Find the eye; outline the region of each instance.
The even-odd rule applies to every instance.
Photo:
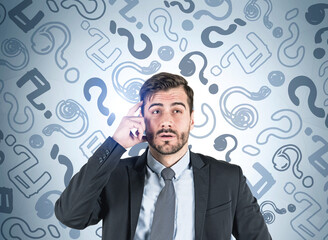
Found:
[[[177,109],[172,112],[176,113],[182,113],[182,111]]]
[[[156,110],[152,111],[152,114],[159,114],[161,112],[159,110]]]

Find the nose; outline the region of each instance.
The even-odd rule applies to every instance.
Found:
[[[161,128],[165,128],[164,129],[168,128],[172,128],[173,122],[172,118],[171,118],[170,114],[163,114],[162,120],[161,123]]]

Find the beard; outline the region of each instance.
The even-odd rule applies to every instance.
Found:
[[[163,155],[167,155],[174,154],[181,150],[185,145],[188,141],[189,132],[190,128],[189,127],[188,131],[179,134],[175,131],[171,129],[162,129],[157,132],[155,134],[146,130],[146,134],[147,140],[150,146],[156,150],[159,153]],[[155,144],[155,139],[157,135],[161,134],[162,133],[171,133],[176,135],[177,140],[176,144],[172,145],[171,141],[164,141],[163,143],[159,144]]]

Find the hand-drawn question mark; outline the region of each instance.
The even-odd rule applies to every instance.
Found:
[[[149,25],[151,28],[155,33],[159,32],[160,28],[158,21],[158,19],[164,19],[164,22],[162,27],[165,37],[171,41],[176,42],[179,40],[179,35],[171,30],[172,26],[172,18],[169,12],[166,10],[162,8],[156,8],[149,14],[148,21]],[[188,41],[184,38],[183,37],[180,41],[179,47],[181,51],[185,51],[187,47]]]
[[[59,45],[55,52],[55,60],[58,67],[63,70],[67,67],[68,61],[64,58],[64,54],[71,41],[71,36],[69,28],[64,24],[60,22],[49,22],[41,26],[35,31],[31,37],[32,48],[37,54],[44,55],[48,54],[53,51],[56,44],[56,39],[58,42],[58,37],[55,33],[59,30],[63,35],[63,40]],[[66,70],[65,77],[66,81],[72,83],[76,82],[79,78],[79,70],[74,67]]]
[[[16,217],[10,217],[5,220],[4,221],[1,226],[1,235],[2,235],[4,239],[40,239],[46,236],[46,232],[44,229],[40,228],[32,229],[26,221],[20,218]],[[15,231],[15,226],[17,226],[19,230],[20,231]]]
[[[299,38],[299,35],[300,31],[298,25],[294,22],[293,22],[289,25],[288,29],[290,33],[290,36],[281,43],[278,49],[278,59],[281,64],[287,67],[293,67],[299,64],[303,59],[305,55],[305,48],[304,46],[300,46],[298,47],[294,56],[289,55],[287,50],[294,46]]]
[[[169,3],[168,1],[164,1],[165,6],[168,8],[171,6],[178,6],[180,10],[184,13],[189,13],[193,12],[195,8],[195,4],[194,4],[193,0],[185,0],[183,1],[189,3],[189,7],[188,8],[184,8],[183,4],[177,1],[172,1]]]
[[[205,138],[211,135],[213,132],[216,126],[216,119],[215,114],[212,108],[207,103],[203,103],[201,106],[201,111],[204,116],[205,116],[205,120],[203,123],[194,125],[194,129],[190,132],[190,136],[200,139],[201,138]]]
[[[33,126],[34,122],[34,115],[30,107],[26,106],[24,108],[24,119],[22,120],[18,120],[17,114],[19,113],[19,106],[18,102],[16,98],[12,93],[7,92],[5,93],[4,94],[4,101],[9,104],[11,106],[7,117],[10,128],[17,133],[25,133],[29,131]]]
[[[88,0],[86,5],[82,3],[85,1],[77,0],[64,0],[62,1],[61,1],[61,5],[64,9],[68,9],[74,7],[80,15],[84,18],[91,20],[96,20],[102,17],[104,14],[106,10],[106,5],[104,1],[105,0]],[[60,1],[61,0],[47,0],[46,2],[50,10],[55,13],[59,12],[59,7],[56,1]],[[89,2],[93,2],[93,4],[89,4]],[[89,7],[92,6],[92,8]]]
[[[205,0],[205,2],[208,6],[213,7],[218,7],[222,5],[225,1],[227,3],[228,7],[227,11],[223,16],[219,17],[214,15],[210,12],[207,10],[200,10],[195,13],[194,13],[193,17],[197,20],[198,20],[203,16],[208,16],[213,19],[217,21],[221,21],[227,18],[231,15],[232,11],[232,5],[231,0],[217,0],[219,1],[213,0]]]
[[[308,106],[310,110],[316,117],[323,118],[325,117],[325,110],[314,105],[317,97],[317,90],[315,85],[311,79],[309,77],[305,76],[298,76],[294,78],[293,78],[289,84],[288,89],[288,93],[290,100],[297,106],[301,105],[300,104],[300,100],[296,95],[296,91],[299,87],[304,86],[308,88],[309,88],[310,92],[308,98]],[[325,122],[326,127],[328,128],[328,113]]]
[[[201,39],[204,45],[210,48],[215,48],[219,47],[223,45],[223,42],[221,41],[212,42],[210,39],[210,35],[212,35],[212,32],[215,32],[221,35],[229,35],[233,33],[237,29],[237,25],[241,26],[245,26],[246,24],[246,22],[241,19],[237,18],[233,21],[237,24],[230,24],[228,28],[228,29],[225,30],[218,26],[210,26],[204,29],[201,34]]]
[[[89,101],[91,100],[91,96],[90,92],[89,92],[92,87],[99,87],[101,90],[101,92],[98,98],[97,103],[98,108],[101,113],[105,116],[109,116],[107,120],[107,124],[110,126],[111,126],[116,118],[115,113],[108,114],[110,113],[108,108],[103,105],[103,103],[107,95],[107,87],[103,80],[99,78],[90,78],[85,84],[83,89],[84,95],[84,96],[88,102]]]
[[[256,0],[249,0],[247,4],[245,5],[244,12],[246,18],[251,21],[256,21],[261,15],[261,10],[260,6],[256,3],[258,1]],[[268,6],[268,8],[266,12],[263,17],[263,22],[265,26],[269,29],[271,29],[273,25],[273,23],[269,20],[269,16],[272,10],[272,5],[271,0],[265,0],[265,1]]]
[[[199,72],[199,78],[202,84],[205,85],[208,83],[208,79],[204,77],[204,70],[206,69],[207,65],[207,59],[205,55],[202,52],[198,51],[194,51],[185,55],[181,60],[179,64],[180,73],[184,76],[189,77],[193,75],[195,73],[196,67],[195,62],[190,58],[194,55],[199,56],[203,59],[204,62],[202,67],[200,71]],[[209,92],[212,94],[216,94],[218,91],[218,85],[216,84],[211,84],[209,87]]]
[[[9,39],[5,39],[1,44],[1,51],[3,55],[9,58],[18,59],[20,59],[21,63],[16,64],[12,64],[12,63],[4,59],[0,59],[0,66],[3,65],[15,71],[20,70],[27,66],[27,65],[29,61],[29,55],[28,51],[26,47],[22,42],[15,38],[11,38]]]
[[[241,94],[254,101],[260,101],[268,97],[271,93],[271,89],[266,86],[262,86],[258,92],[251,92],[244,88],[240,87],[232,87],[226,90],[222,95],[220,99],[220,109],[223,116],[228,123],[234,127],[240,130],[247,130],[248,128],[252,128],[257,124],[258,118],[258,114],[256,108],[249,104],[242,103],[236,106],[231,110],[228,109],[227,104],[228,99],[230,98],[232,94]]]
[[[150,56],[151,52],[152,54],[153,47],[152,43],[149,37],[146,35],[142,33],[143,34],[140,34],[141,39],[145,44],[146,45],[144,49],[139,51],[135,50],[135,48],[134,37],[130,31],[124,28],[120,28],[116,29],[116,22],[112,20],[110,23],[110,32],[113,34],[115,34],[117,30],[117,32],[120,36],[124,36],[128,38],[128,47],[129,51],[132,55],[133,56],[138,59],[145,59]]]
[[[234,142],[234,146],[229,150],[227,151],[225,155],[225,159],[227,162],[231,162],[230,153],[234,151],[237,147],[238,146],[238,142],[236,137],[230,134],[225,134],[218,136],[214,141],[214,148],[218,151],[224,151],[227,147],[227,140],[225,140],[229,137],[232,138]]]
[[[260,211],[263,217],[266,224],[272,224],[275,220],[275,216],[274,212],[273,212],[269,210],[263,210],[266,205],[267,205],[271,206],[276,213],[281,214],[285,214],[287,212],[285,208],[280,208],[282,209],[277,208],[277,207],[274,202],[268,200],[263,202],[260,205]]]
[[[59,119],[63,122],[69,123],[70,122],[74,122],[78,120],[79,119],[81,119],[82,123],[82,125],[80,129],[74,132],[72,132],[68,130],[59,124],[51,124],[45,127],[42,131],[46,136],[50,136],[55,132],[60,132],[66,136],[67,137],[72,138],[76,138],[80,137],[87,131],[89,123],[87,113],[85,110],[79,103],[72,99],[67,99],[69,100],[61,100],[57,105],[56,110],[56,114]]]
[[[156,61],[152,61],[149,65],[150,66],[143,67],[133,62],[123,62],[116,66],[112,73],[112,80],[115,91],[124,99],[132,103],[137,103],[139,100],[139,91],[142,85],[145,81],[144,79],[135,77],[131,79],[124,79],[124,83],[120,83],[120,80],[119,75],[121,74],[123,70],[132,68],[133,70],[145,75],[150,75],[155,73],[160,69],[161,65],[160,63]]]
[[[292,168],[294,176],[299,179],[303,177],[303,173],[299,168],[300,163],[302,159],[302,154],[301,150],[295,145],[293,144],[289,144],[281,147],[277,150],[273,156],[272,161],[274,168],[278,171],[286,171],[290,166],[292,161],[291,159],[295,154],[294,161],[293,168]],[[303,178],[302,182],[304,186],[304,187],[309,188],[313,186],[313,179],[311,176],[307,176]],[[295,153],[291,156],[290,153]]]
[[[270,137],[275,137],[279,139],[289,139],[295,136],[301,131],[302,125],[302,120],[299,114],[296,112],[290,109],[281,109],[272,114],[271,119],[276,122],[282,123],[284,118],[285,119],[289,122],[287,129],[285,129],[274,127],[270,127],[263,130],[259,133],[256,139],[256,143],[260,145],[264,145],[268,142]],[[260,149],[252,145],[245,145],[242,149],[242,151],[252,156],[256,156],[260,153]]]

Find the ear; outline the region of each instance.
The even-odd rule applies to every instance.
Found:
[[[192,110],[192,112],[190,116],[190,129],[191,131],[194,127],[194,110]]]

